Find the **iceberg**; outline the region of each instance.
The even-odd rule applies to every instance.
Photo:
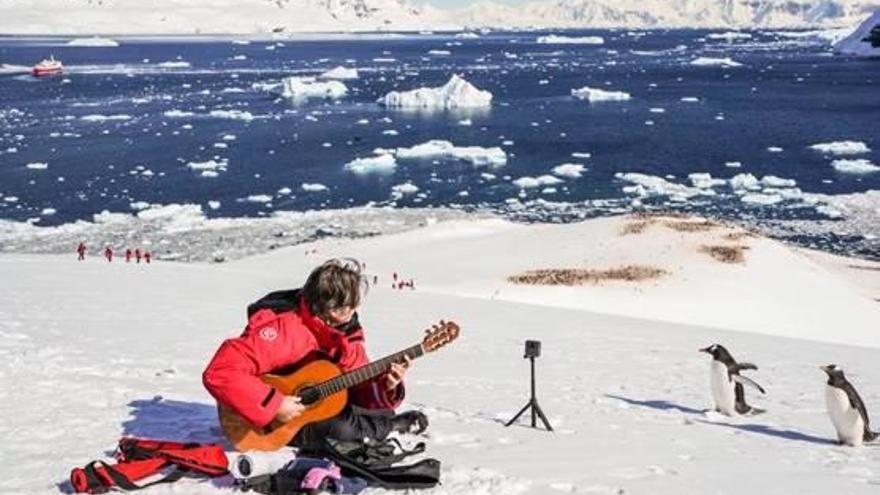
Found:
[[[826,143],[819,143],[810,146],[810,149],[826,154],[841,155],[852,155],[868,153],[872,150],[863,142],[846,140]]]
[[[599,45],[604,44],[604,38],[599,36],[572,37],[555,35],[548,35],[537,38],[536,43],[541,44],[576,44]]]
[[[321,74],[318,78],[324,80],[355,80],[360,77],[356,68],[347,68],[342,66],[338,66]]]
[[[116,41],[108,38],[94,37],[88,38],[77,38],[72,40],[67,43],[68,46],[81,47],[118,47],[120,44]]]
[[[557,166],[552,169],[552,173],[557,176],[569,178],[573,179],[580,178],[585,170],[585,166],[581,164],[571,163],[566,163]]]
[[[399,148],[394,152],[397,158],[402,160],[413,159],[423,160],[438,159],[453,159],[468,162],[475,166],[487,166],[498,167],[507,164],[507,153],[499,147],[487,148],[476,146],[459,147],[448,141],[442,140],[432,140],[409,148]]]
[[[832,162],[833,168],[839,172],[843,173],[866,174],[880,171],[880,166],[875,165],[870,161],[866,159],[839,159]]]
[[[850,34],[835,44],[833,46],[836,52],[846,55],[853,55],[863,57],[880,57],[880,9],[878,9]]]
[[[282,81],[280,89],[280,96],[296,100],[319,99],[339,99],[344,97],[347,93],[348,89],[344,84],[338,81],[329,81],[321,82],[317,81],[313,78],[297,77],[288,77]]]
[[[583,88],[570,90],[573,97],[583,100],[587,100],[591,102],[608,101],[625,101],[631,99],[631,95],[628,93],[620,91],[608,91],[600,89],[587,87],[583,87]]]
[[[357,174],[382,173],[393,171],[396,167],[397,163],[394,156],[387,153],[383,153],[374,157],[358,158],[346,164],[345,169]]]
[[[391,91],[377,101],[388,108],[435,109],[451,109],[484,108],[490,106],[493,96],[491,92],[479,89],[458,75],[453,75],[444,86],[431,88],[424,87],[409,91]]]

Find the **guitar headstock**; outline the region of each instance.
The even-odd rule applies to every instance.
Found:
[[[460,333],[460,328],[456,322],[447,322],[442,320],[436,324],[429,330],[427,330],[422,342],[422,347],[425,353],[429,353],[435,351],[457,339]]]

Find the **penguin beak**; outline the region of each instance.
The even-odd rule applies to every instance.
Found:
[[[706,348],[698,349],[698,352],[709,353],[710,353],[709,349],[711,348],[707,347]]]
[[[827,373],[829,373],[829,366],[825,365],[823,366],[819,366],[818,368],[824,372]]]

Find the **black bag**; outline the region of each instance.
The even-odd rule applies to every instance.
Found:
[[[358,477],[366,480],[369,486],[390,489],[424,489],[436,487],[440,480],[440,461],[432,458],[422,460],[412,464],[397,466],[393,465],[408,457],[425,451],[425,443],[420,443],[413,449],[407,450],[395,439],[387,439],[383,441],[353,442],[325,438],[321,443],[302,447],[299,454],[315,457],[327,458],[339,465],[344,476]]]

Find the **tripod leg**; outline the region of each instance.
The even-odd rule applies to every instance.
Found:
[[[544,414],[536,400],[533,405],[533,415],[536,411],[548,431],[554,431],[548,420]]]
[[[507,423],[504,425],[507,427],[511,425],[516,422],[523,413],[532,405],[530,401]]]

